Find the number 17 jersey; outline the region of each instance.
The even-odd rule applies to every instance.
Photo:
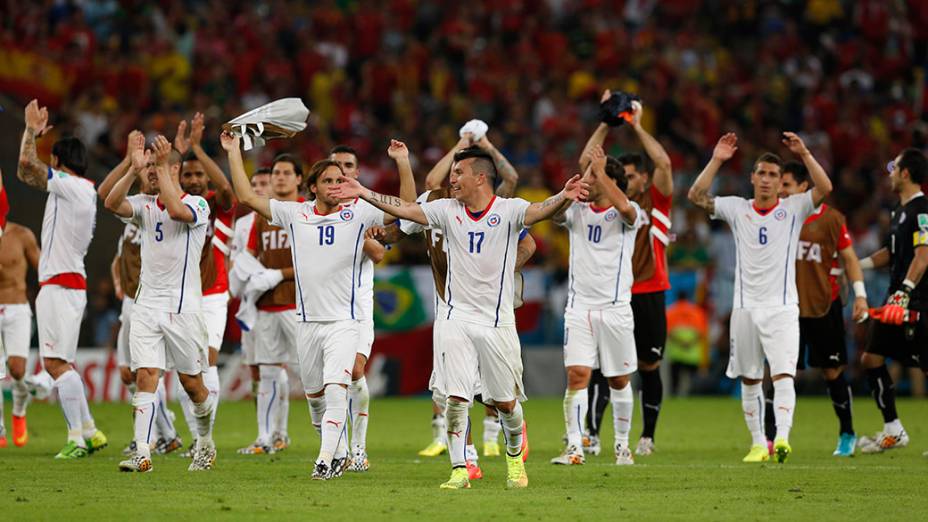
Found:
[[[736,263],[733,308],[757,308],[773,306],[798,305],[795,258],[802,227],[805,221],[815,211],[811,191],[778,200],[777,206],[762,211],[754,206],[754,201],[735,196],[714,198],[715,212],[711,217],[728,223],[734,236],[736,247]]]

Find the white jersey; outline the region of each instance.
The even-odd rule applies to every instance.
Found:
[[[233,234],[232,237],[230,258],[233,262],[239,253],[246,251],[249,235],[254,223],[257,212],[252,212],[239,218],[235,221]]]
[[[203,248],[206,238],[210,212],[209,206],[203,197],[184,194],[181,200],[193,213],[195,220],[191,224],[173,220],[156,196],[139,194],[127,198],[133,209],[132,221],[140,228],[142,237],[140,286],[135,298],[136,304],[160,311],[174,313],[201,312],[202,290],[200,263]]]
[[[647,223],[647,216],[635,202],[629,201],[637,213],[633,223],[626,223],[616,208],[598,209],[590,203],[574,202],[565,212],[564,226],[568,229],[570,245],[568,309],[597,310],[629,304],[631,300],[631,290],[634,280],[632,261],[638,229]]]
[[[795,258],[802,226],[815,209],[810,191],[778,200],[777,206],[762,214],[753,205],[754,201],[738,197],[714,197],[715,213],[710,217],[727,222],[732,230],[736,246],[736,263],[733,308],[755,308],[798,304]]]
[[[366,321],[373,321],[374,297],[374,262],[368,257],[362,254],[362,259],[358,274],[354,284],[359,296],[359,304],[362,312],[360,319]],[[344,206],[348,207],[357,206],[359,199],[354,202]]]
[[[93,184],[90,180],[48,167],[47,191],[49,195],[45,208],[41,236],[41,253],[39,263],[39,281],[43,282],[59,274],[74,273],[86,277],[84,259],[94,232],[97,194]]]
[[[494,197],[485,210],[477,217],[466,209],[464,204],[455,199],[440,199],[420,204],[431,226],[442,229],[448,264],[445,293],[448,310],[447,318],[494,327],[515,326],[514,303],[514,274],[518,241],[524,226],[524,217],[530,203],[522,199]]]
[[[384,212],[364,201],[343,207],[327,215],[318,214],[314,201],[304,202],[279,201],[270,199],[271,218],[270,224],[289,230],[297,292],[297,315],[302,322],[313,322],[351,320],[366,320],[365,311],[360,303],[361,293],[358,286],[364,258],[363,251],[364,234],[369,227],[383,224]]]

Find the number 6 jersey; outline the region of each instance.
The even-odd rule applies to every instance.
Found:
[[[770,209],[761,210],[754,206],[754,201],[734,196],[714,198],[715,212],[711,217],[728,223],[732,231],[736,245],[736,263],[733,308],[755,308],[799,304],[796,283],[796,254],[800,235],[804,222],[815,210],[810,190],[778,201],[777,205]]]

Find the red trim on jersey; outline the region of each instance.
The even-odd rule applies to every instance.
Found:
[[[779,206],[780,200],[778,199],[776,204],[770,208],[764,209],[757,207],[756,201],[752,200],[752,207],[755,212],[762,216],[766,216],[768,214],[773,210]]]
[[[156,197],[156,202],[157,208],[162,211],[166,209],[165,205],[162,203],[160,199],[160,195]],[[182,200],[190,194],[185,193],[185,192],[180,195],[180,201],[184,201]]]
[[[820,210],[810,215],[803,224],[809,224],[820,218],[824,213],[826,208],[826,204],[822,204]]]
[[[340,205],[336,208],[330,212],[326,214],[323,214],[319,212],[317,207],[314,204],[313,209],[315,215],[324,216],[330,215],[341,211],[343,207],[344,206]]]
[[[250,229],[248,236],[246,248],[252,251],[257,251],[257,231],[256,229],[257,217],[256,217]]]
[[[842,223],[841,229],[839,233],[838,246],[839,251],[852,246],[853,244],[851,237],[845,223]]]
[[[467,215],[472,221],[477,222],[484,217],[492,206],[496,199],[496,195],[494,195],[484,210],[480,212],[480,215],[476,218],[469,209],[465,206],[465,210]]]
[[[608,210],[613,207],[602,207],[604,208],[596,207],[594,203],[590,203],[589,207],[592,211],[596,213],[600,213],[604,212]]]
[[[217,220],[231,230],[233,225],[236,209],[235,203],[228,209],[221,208],[216,199],[215,191],[209,191],[204,198],[211,203],[211,208],[210,219],[212,227],[212,236],[206,238],[211,243],[214,235],[217,239],[228,246],[229,236],[214,224]],[[203,296],[221,294],[228,291],[228,275],[226,265],[226,254],[215,245],[211,245],[213,249],[214,264],[216,272],[216,281],[212,287],[203,291]]]
[[[40,287],[51,285],[55,285],[70,289],[82,290],[86,290],[87,286],[85,277],[78,273],[61,273],[51,277],[45,281],[40,283]]]
[[[633,283],[632,294],[639,294],[661,292],[671,288],[666,260],[666,245],[655,237],[651,237],[652,253],[654,257],[655,268],[653,276],[649,279]],[[669,218],[672,206],[672,195],[664,195],[652,184],[649,190],[653,209],[662,213]],[[644,226],[639,233],[650,233],[650,227],[655,227],[669,237],[669,229],[661,222],[649,215],[649,224]]]
[[[258,306],[257,309],[264,312],[268,312],[275,313],[280,312],[291,311],[296,309],[296,305],[295,304],[278,305],[274,305]]]
[[[9,206],[8,199],[5,188],[0,188],[0,231],[5,228],[7,220],[7,215],[9,211]]]

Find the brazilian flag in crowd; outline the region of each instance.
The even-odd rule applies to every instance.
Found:
[[[374,320],[377,329],[389,331],[401,331],[414,329],[427,321],[427,317],[422,300],[409,270],[402,270],[387,278],[375,278],[374,285]]]

